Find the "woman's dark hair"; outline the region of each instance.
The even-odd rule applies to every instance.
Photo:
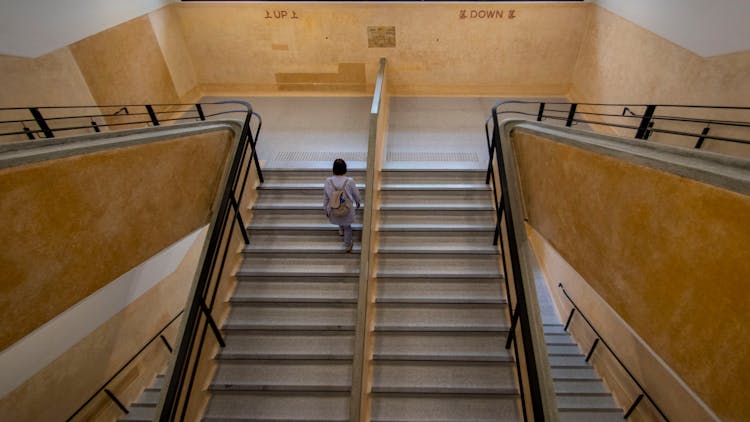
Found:
[[[332,170],[334,175],[343,175],[347,173],[347,167],[346,162],[342,159],[339,158],[334,161]]]

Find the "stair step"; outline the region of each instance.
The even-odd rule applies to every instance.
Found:
[[[506,362],[513,361],[512,354],[504,348],[506,332],[484,332],[474,333],[452,332],[407,332],[379,331],[374,339],[374,353],[375,359],[405,359],[444,360],[452,359],[467,361],[475,360],[482,361],[501,361]]]
[[[549,346],[550,345],[568,345],[577,346],[576,344],[570,336],[571,335],[567,334],[562,335],[556,334],[544,334],[545,339],[545,343]]]
[[[352,359],[354,347],[354,334],[344,332],[292,332],[268,333],[270,332],[259,332],[227,335],[225,339],[227,345],[218,354],[218,359],[339,359]]]
[[[332,176],[332,169],[311,169],[307,168],[291,169],[272,168],[264,167],[263,172],[265,183],[324,183],[326,178]],[[360,169],[349,168],[347,172],[346,176],[353,178],[356,182],[360,182],[366,180],[366,170]]]
[[[283,254],[339,254],[344,252],[343,240],[340,238],[335,242],[320,242],[317,244],[304,245],[302,241],[295,244],[262,244],[254,238],[250,241],[254,243],[245,247],[242,252],[246,254],[282,255]],[[361,245],[355,244],[350,253],[357,254],[361,253]]]
[[[598,376],[591,367],[562,367],[552,366],[551,369],[552,375],[555,382],[560,381],[583,380],[599,380]]]
[[[376,361],[373,370],[372,386],[373,392],[441,394],[483,394],[516,395],[517,391],[515,386],[514,367],[508,363],[466,362],[450,362]]]
[[[258,186],[258,190],[265,191],[298,191],[302,192],[309,191],[314,191],[322,194],[325,183],[324,178],[318,182],[310,182],[306,183],[302,182],[264,182]],[[361,192],[365,188],[365,184],[360,182],[355,184]]]
[[[491,227],[494,233],[495,221],[495,212],[492,210],[473,210],[469,209],[461,210],[448,210],[440,209],[435,213],[436,209],[432,204],[418,203],[423,205],[427,205],[425,210],[392,210],[387,209],[388,202],[381,205],[386,205],[385,209],[381,208],[381,212],[379,226],[388,226],[392,225],[399,226],[432,227]]]
[[[500,265],[496,256],[487,255],[461,256],[427,256],[416,258],[412,255],[403,254],[398,256],[381,256],[378,263],[377,276],[385,275],[391,277],[398,275],[408,276],[413,275],[427,275],[438,278],[490,278],[499,279],[501,275]]]
[[[562,356],[562,355],[577,356],[584,356],[580,350],[576,344],[566,344],[562,345],[558,344],[547,344],[547,348],[548,354]]]
[[[214,391],[204,415],[203,421],[223,421],[232,420],[255,421],[309,421],[344,422],[349,420],[349,407],[350,393],[339,392],[329,393],[324,392],[316,393],[251,392],[219,391]]]
[[[241,265],[236,274],[240,276],[290,276],[294,275],[303,276],[316,276],[320,277],[342,275],[342,276],[353,275],[358,275],[360,263],[357,255],[349,255],[352,259],[340,260],[336,259],[322,260],[315,257],[307,258],[290,259],[280,258],[281,259],[246,258]]]
[[[604,412],[600,411],[570,410],[561,410],[558,412],[559,422],[622,422],[624,413],[619,408]]]
[[[390,169],[384,168],[381,172],[381,182],[384,184],[407,184],[411,183],[420,184],[481,184],[485,183],[486,175],[486,171],[466,170],[448,170],[444,169],[424,170],[408,170]]]
[[[352,282],[308,282],[304,281],[278,282],[242,282],[238,283],[230,302],[260,302],[264,301],[273,302],[322,302],[326,301],[356,303],[357,295],[357,285]]]
[[[416,394],[384,394],[373,394],[372,403],[372,421],[376,422],[415,421],[436,421],[447,422],[470,421],[516,421],[521,419],[518,399],[504,395],[484,395]]]
[[[240,391],[351,391],[352,369],[351,362],[341,361],[263,360],[239,361],[225,361],[220,362],[210,386],[210,390]]]
[[[575,410],[598,411],[622,411],[616,405],[611,396],[607,395],[596,395],[576,394],[574,395],[557,396],[558,406],[559,410]]]
[[[492,204],[484,199],[468,202],[456,203],[443,201],[438,203],[435,199],[422,202],[410,203],[390,199],[387,203],[382,203],[378,209],[384,212],[387,211],[473,211],[494,211]],[[413,198],[416,202],[419,198]]]
[[[492,303],[506,303],[502,281],[498,279],[483,279],[477,280],[473,279],[427,278],[418,279],[410,278],[402,279],[384,278],[378,280],[376,301],[399,300],[419,302],[420,300],[437,302],[442,300],[447,302],[472,301]]]
[[[580,393],[592,395],[610,394],[603,382],[597,378],[596,380],[580,381],[574,381],[554,380],[554,387],[556,394],[560,395],[573,394],[578,394]]]
[[[565,335],[569,334],[568,332],[564,330],[564,326],[561,324],[544,324],[543,327],[543,332],[546,334],[558,334]]]
[[[146,406],[154,406],[158,405],[161,393],[161,390],[145,389],[138,398],[137,401],[131,404],[132,407],[139,406],[139,407]]]
[[[494,223],[490,224],[439,224],[419,223],[408,223],[404,224],[386,223],[381,222],[377,227],[377,231],[382,232],[415,232],[419,231],[426,232],[434,232],[438,231],[445,232],[487,232],[494,233],[495,227]]]
[[[493,245],[494,226],[491,231],[482,232],[470,231],[420,231],[380,232],[378,242],[378,249],[383,251],[403,249],[419,251],[433,249],[437,251],[446,250],[453,250],[459,253],[466,251],[477,251],[498,253],[498,247]],[[488,220],[489,224],[495,223]]]
[[[506,310],[504,306],[476,304],[469,305],[453,304],[379,304],[376,311],[375,320],[376,329],[388,329],[393,330],[406,329],[433,330],[462,329],[479,331],[484,330],[502,330],[507,326]]]
[[[253,205],[252,210],[259,210],[311,210],[323,213],[323,200],[316,197],[314,198],[304,198],[298,195],[292,198],[285,198],[277,195],[272,198],[263,198],[256,201]],[[359,210],[355,208],[355,213],[360,216],[364,213],[365,206],[364,202],[361,202]]]
[[[157,407],[155,405],[151,406],[141,406],[131,407],[128,409],[129,413],[123,416],[118,419],[119,421],[140,422],[152,422],[156,414]]]
[[[297,222],[293,223],[276,221],[276,222],[263,223],[251,222],[247,229],[250,233],[252,238],[255,231],[270,231],[282,233],[289,232],[314,232],[313,235],[326,235],[330,233],[337,233],[338,229],[336,225],[331,224],[326,221],[324,222]],[[362,224],[355,223],[351,225],[354,232],[361,232],[362,228]],[[325,215],[321,218],[325,221]]]
[[[236,304],[232,309],[223,330],[353,330],[356,316],[356,305],[321,304],[306,304],[302,306],[295,304]]]
[[[405,191],[409,192],[416,191],[435,191],[439,192],[452,191],[474,191],[487,192],[491,191],[491,187],[483,182],[481,183],[387,183],[381,184],[380,189],[382,191]]]
[[[576,367],[585,366],[589,366],[585,360],[585,356],[581,355],[573,356],[566,356],[550,355],[549,358],[550,365],[562,367],[567,366],[572,366]]]
[[[445,243],[447,244],[438,244],[414,246],[406,245],[379,245],[377,252],[382,255],[389,254],[434,254],[457,255],[461,254],[472,255],[488,255],[499,256],[496,247],[483,245],[475,245],[467,246]]]

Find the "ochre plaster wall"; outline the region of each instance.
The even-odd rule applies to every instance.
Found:
[[[566,321],[572,309],[571,303],[564,295],[557,284],[562,284],[577,306],[609,345],[662,411],[672,420],[678,421],[705,422],[717,420],[710,410],[658,356],[606,302],[572,266],[537,232],[527,224],[526,229],[529,242],[544,273],[546,282],[562,322]],[[589,360],[612,393],[616,403],[623,409],[628,409],[642,392],[610,352],[600,343]],[[567,328],[583,352],[590,351],[597,336],[581,316],[581,312],[575,312]],[[627,420],[638,422],[650,422],[662,420],[653,404],[644,398]]]
[[[569,96],[572,101],[600,103],[620,103],[691,104],[737,106],[750,106],[750,51],[704,58],[665,39],[603,8],[597,6],[592,8],[587,35],[584,39],[572,79],[572,88]],[[750,157],[750,146],[707,140],[704,149]],[[707,118],[748,120],[750,113],[706,112],[701,110],[700,117]],[[692,147],[697,139],[671,139],[662,134],[651,139]],[[694,133],[700,133],[704,125],[680,127]],[[657,114],[674,114],[678,110],[668,109],[657,110]],[[712,28],[702,27],[695,31],[712,32]],[[635,132],[619,130],[623,135],[626,131],[631,136]],[[724,136],[732,136],[732,132],[725,131]],[[747,139],[748,135],[745,129],[742,138]],[[685,116],[686,110],[682,109],[678,112]],[[712,132],[721,135],[714,126]],[[638,120],[628,122],[637,126]]]
[[[0,273],[4,277],[0,288],[0,351],[29,332],[172,243],[208,222],[222,173],[231,148],[233,133],[227,130],[55,160],[0,170],[0,219],[4,224],[0,239],[3,248],[0,257]]]
[[[66,352],[23,384],[0,400],[0,414],[5,421],[42,421],[63,420],[69,417],[166,324],[182,310],[196,269],[205,235],[205,228],[190,248],[182,261],[174,272]],[[123,372],[108,387],[120,400],[127,404],[134,400],[157,373],[165,369],[170,353],[158,338]],[[79,415],[76,420],[110,420],[122,416],[122,412],[101,392]],[[181,319],[177,318],[163,334],[173,347]]]
[[[750,277],[750,224],[750,197],[660,171],[588,152],[516,130],[513,136],[528,221],[594,289],[723,420],[743,420],[750,412],[741,374],[750,373],[750,345],[747,341],[747,328],[750,324],[750,314],[747,310],[746,284]]]
[[[98,105],[165,103],[179,103],[180,99],[160,46],[148,16],[144,15],[70,45],[70,49],[88,85],[92,95]]]
[[[181,24],[175,7],[164,7],[148,15],[155,35],[160,47],[171,77],[176,92],[182,102],[193,102],[201,97],[200,89],[191,58],[184,37]]]
[[[393,94],[400,94],[564,95],[568,92],[576,59],[585,31],[590,9],[589,4],[539,4],[493,3],[452,4],[285,3],[269,2],[224,4],[208,3],[182,3],[172,6],[178,9],[199,82],[207,95],[232,92],[236,95],[281,90],[283,84],[296,80],[299,89],[341,90],[340,84],[358,85],[347,88],[352,91],[371,91],[367,86],[374,84],[380,57],[387,57]],[[368,48],[367,26],[395,26],[396,48]],[[365,66],[365,70],[359,80],[337,79],[332,75],[340,73],[342,64]],[[471,19],[471,10],[504,10],[503,18]],[[275,11],[289,13],[285,18],[273,18]],[[515,10],[514,19],[507,18],[510,10]],[[464,9],[470,18],[459,18]],[[294,12],[299,19],[290,19]]]

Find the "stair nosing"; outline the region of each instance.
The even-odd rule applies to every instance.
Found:
[[[517,389],[503,388],[475,388],[447,387],[443,388],[439,387],[414,387],[392,386],[377,386],[373,385],[371,390],[373,394],[403,395],[418,394],[420,395],[425,394],[441,396],[451,395],[460,396],[468,395],[471,396],[496,396],[517,397],[519,394]]]
[[[457,355],[420,355],[377,353],[373,353],[373,361],[403,362],[440,362],[463,363],[488,363],[492,364],[503,363],[514,363],[515,359],[511,355],[501,356],[491,356],[487,355],[483,356]]]

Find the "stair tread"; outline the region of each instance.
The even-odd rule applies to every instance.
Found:
[[[375,301],[377,303],[412,304],[492,304],[503,305],[507,304],[507,300],[500,298],[473,296],[462,296],[464,297],[441,298],[427,297],[423,298],[415,297],[377,297]]]
[[[496,226],[494,224],[431,224],[427,223],[423,224],[405,224],[381,223],[377,227],[377,231],[494,231]]]
[[[214,391],[203,418],[205,420],[228,421],[226,420],[283,421],[348,421],[350,392],[311,392],[251,391],[239,392],[231,391]]]
[[[292,223],[288,222],[272,223],[257,223],[251,222],[246,229],[251,230],[314,230],[337,231],[338,227],[329,223]],[[352,224],[352,229],[355,231],[362,231],[362,224]]]
[[[492,189],[489,185],[482,183],[385,183],[380,185],[380,190],[387,191],[387,190],[402,191],[420,190],[431,191],[469,190],[482,191],[489,191]]]
[[[314,183],[306,183],[296,182],[292,183],[272,182],[265,182],[257,187],[260,190],[283,190],[288,189],[292,190],[299,189],[304,189],[317,190],[322,191],[326,182]],[[356,186],[360,190],[365,188],[365,184],[361,183],[357,183]]]
[[[425,361],[448,362],[514,362],[512,356],[505,354],[495,354],[497,355],[475,353],[477,354],[419,354],[413,353],[409,354],[387,353],[377,352],[373,354],[373,360],[406,361]]]
[[[476,395],[509,396],[515,396],[519,394],[516,388],[493,388],[471,387],[426,387],[390,386],[378,386],[372,385],[372,393],[381,393],[434,394],[446,394],[457,395],[461,394]]]
[[[270,245],[261,243],[255,243],[245,246],[242,253],[251,254],[270,254],[279,253],[283,254],[292,253],[304,253],[308,254],[321,253],[334,253],[339,254],[343,252],[344,248],[341,239],[336,242],[331,242],[306,245],[302,242],[295,243],[277,244]],[[357,254],[361,253],[361,245],[355,244],[350,253]]]
[[[427,203],[423,202],[417,203],[406,203],[388,202],[390,203],[380,205],[379,210],[383,211],[402,210],[406,211],[410,210],[431,211],[429,210],[446,211],[450,210],[463,211],[494,211],[495,208],[490,204],[489,205],[484,201],[476,201],[472,202],[466,201],[465,202],[447,203]]]

